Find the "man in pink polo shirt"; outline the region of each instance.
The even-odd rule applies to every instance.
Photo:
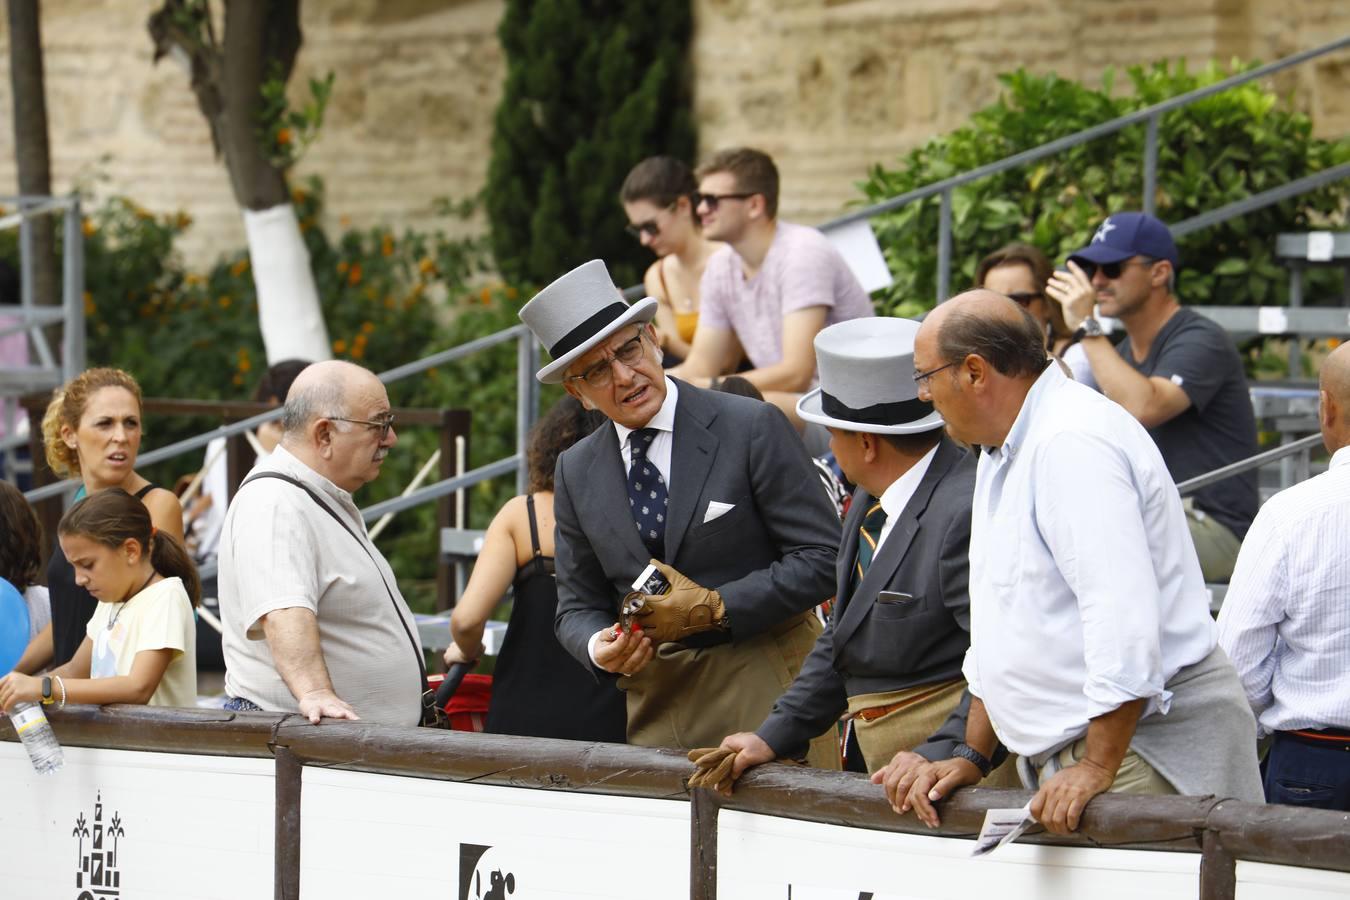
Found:
[[[774,161],[762,151],[744,148],[722,151],[700,168],[697,210],[706,238],[727,243],[709,259],[700,286],[700,317],[688,359],[671,373],[701,386],[714,386],[721,376],[734,372],[744,357],[753,368],[741,374],[801,426],[795,415],[796,400],[817,382],[813,342],[817,333],[830,324],[874,315],[870,299],[842,257],[818,229],[777,220],[779,177]]]

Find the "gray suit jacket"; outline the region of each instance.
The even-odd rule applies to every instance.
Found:
[[[730,631],[698,634],[683,643],[688,647],[706,646],[754,636],[827,599],[832,591],[839,522],[801,441],[781,412],[770,404],[702,389],[680,382],[673,434],[669,507],[663,560],[701,585],[719,590],[726,607]],[[616,432],[607,424],[562,454],[555,471],[556,563],[558,595],[557,634],[565,648],[592,670],[587,646],[590,636],[616,622],[620,602],[651,557],[635,530],[625,487],[626,478]],[[703,522],[710,501],[735,504],[731,510],[711,521]]]
[[[969,642],[968,549],[976,459],[944,436],[926,473],[856,590],[849,590],[857,552],[860,522],[874,500],[861,488],[855,495],[844,525],[837,566],[837,601],[829,622],[795,680],[757,732],[779,756],[799,756],[809,740],[831,726],[847,708],[847,697],[949,681],[958,677]],[[882,592],[908,594],[914,599],[898,602]]]

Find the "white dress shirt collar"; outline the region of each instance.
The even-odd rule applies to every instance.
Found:
[[[937,444],[907,471],[893,482],[882,494],[879,501],[887,517],[879,536],[875,553],[879,552],[895,523],[910,501],[934,459],[937,449]]]
[[[666,396],[664,402],[658,411],[644,427],[651,428],[666,432],[673,432],[676,407],[678,400],[678,390],[675,381],[665,376]],[[614,421],[614,426],[621,448],[627,449],[629,437],[634,430]]]
[[[1343,465],[1350,465],[1350,444],[1337,450],[1332,456],[1329,463],[1329,469],[1335,469]]]

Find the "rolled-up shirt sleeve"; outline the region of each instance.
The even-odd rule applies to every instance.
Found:
[[[1121,449],[1090,433],[1063,432],[1039,449],[1035,461],[1039,491],[1035,520],[1059,571],[1076,599],[1082,630],[1086,676],[1083,688],[1089,720],[1109,712],[1137,698],[1149,700],[1145,713],[1168,710],[1171,695],[1164,687],[1159,611],[1161,600],[1141,509],[1140,487],[1135,486],[1130,466]],[[1092,502],[1084,502],[1084,492],[1090,490]],[[1085,471],[1083,461],[1092,460],[1092,468]]]

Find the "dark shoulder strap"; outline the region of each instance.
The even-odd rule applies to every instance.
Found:
[[[154,483],[149,483],[133,495],[138,499],[143,500],[146,495],[157,487]]]
[[[303,490],[311,499],[334,519],[365,551],[385,587],[397,619],[402,625],[414,652],[422,679],[424,692],[428,689],[427,675],[424,657],[419,643],[414,637],[399,609],[394,593],[366,542],[361,540],[349,524],[310,487],[294,477],[275,471],[254,472],[240,484],[240,491],[247,484],[262,478],[275,478],[291,484]]]
[[[541,554],[541,548],[538,531],[535,507],[535,499],[533,494],[528,494],[526,500],[532,552],[532,555],[537,559]]]

